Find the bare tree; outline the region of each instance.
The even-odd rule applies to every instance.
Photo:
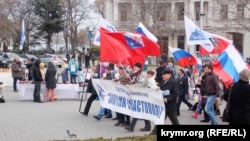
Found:
[[[10,11],[12,10],[14,3],[14,2],[10,0],[11,1],[0,1],[0,21],[1,19],[0,26],[0,31],[1,29],[0,36],[0,47],[4,46],[2,47],[5,47],[1,50],[6,51],[7,51],[8,48],[6,47],[10,46],[10,42],[12,34],[14,30],[13,28],[13,24],[11,20],[9,19],[10,15]]]
[[[78,46],[80,46],[83,50],[85,43],[86,45],[87,39],[86,41],[87,37],[87,31],[82,29],[78,32]]]
[[[20,1],[18,0],[13,0],[14,3],[11,12],[10,10],[10,14],[12,18],[12,20],[15,26],[14,27],[15,31],[16,32],[12,33],[12,38],[14,42],[14,48],[15,48],[19,47],[20,36],[21,28],[21,21],[24,20],[25,24],[25,34],[26,32],[25,39],[25,43],[22,51],[25,53],[26,53],[29,51],[29,47],[34,47],[41,44],[36,40],[41,39],[39,38],[35,38],[35,29],[38,23],[37,24],[38,19],[35,15],[33,10],[34,10],[33,4],[33,0],[24,0]]]
[[[105,4],[106,0],[96,0],[95,3],[95,11],[100,14],[104,19],[105,17]]]
[[[78,30],[79,26],[84,19],[86,19],[93,8],[93,5],[88,2],[88,0],[63,0],[64,4],[65,12],[66,12],[65,17],[66,22],[65,26],[64,37],[66,45],[67,51],[68,49],[68,37],[69,39],[71,44],[72,50],[74,52],[78,44]]]

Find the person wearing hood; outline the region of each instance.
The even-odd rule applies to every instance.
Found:
[[[37,59],[34,64],[33,72],[34,82],[35,86],[33,94],[34,102],[43,103],[40,98],[41,86],[41,82],[43,81],[41,72],[39,66],[41,62],[41,60],[39,59]]]
[[[56,75],[57,71],[53,63],[49,62],[48,67],[48,68],[45,75],[46,87],[46,102],[51,101],[52,101],[53,103],[54,99],[56,84]]]

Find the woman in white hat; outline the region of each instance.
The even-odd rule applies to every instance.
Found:
[[[68,77],[68,67],[67,58],[63,58],[62,66],[62,70],[61,74],[62,76],[62,80],[64,84],[67,83],[69,78]]]

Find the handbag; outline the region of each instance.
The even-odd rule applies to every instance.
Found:
[[[229,106],[230,102],[231,92],[233,85],[233,83],[229,89],[228,98],[228,100],[226,106],[223,112],[222,119],[223,122],[229,122],[229,116],[230,118],[229,110]]]

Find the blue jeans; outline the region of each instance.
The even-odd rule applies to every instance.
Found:
[[[104,113],[105,109],[106,108],[101,107],[99,112],[97,116],[101,119]],[[111,110],[108,109],[108,115],[111,116],[112,116],[112,114]]]
[[[214,104],[217,96],[215,95],[210,95],[208,96],[207,97],[207,102],[206,100],[205,110],[207,113],[211,121],[212,126],[213,125],[217,125],[215,114],[214,108]]]

